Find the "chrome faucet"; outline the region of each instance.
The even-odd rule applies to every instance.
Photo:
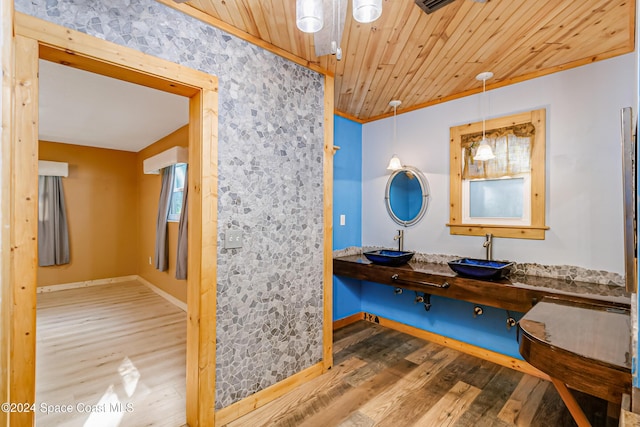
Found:
[[[486,234],[485,237],[485,241],[482,246],[486,249],[486,260],[491,260],[493,259],[492,250],[492,241],[493,237],[492,234]]]
[[[398,229],[398,233],[394,238],[394,240],[398,240],[398,251],[403,251],[404,241],[404,232],[401,228],[399,231]]]

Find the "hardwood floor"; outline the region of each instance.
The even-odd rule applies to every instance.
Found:
[[[291,426],[352,427],[388,426],[392,427],[471,426],[574,426],[574,422],[553,386],[549,383],[504,367],[371,323],[361,321],[336,331],[334,335],[334,366],[332,370],[261,408],[231,423],[227,427]],[[38,294],[37,314],[36,421],[37,426],[159,426],[176,427],[185,424],[185,380],[186,314],[139,283],[133,282]],[[595,427],[616,425],[607,415],[606,402],[577,393],[578,401]],[[55,407],[50,414],[42,412],[43,405],[70,405],[70,412],[62,412],[63,406]],[[109,410],[118,403],[120,411]]]
[[[137,282],[121,283],[38,294],[37,305],[36,390],[36,426],[159,426],[176,427],[185,424],[186,332],[186,313]],[[52,412],[42,411],[48,405],[61,405],[51,408]]]
[[[462,426],[571,426],[575,424],[556,390],[550,383],[492,363],[367,322],[361,321],[336,331],[334,336],[335,366],[329,373],[313,380],[290,393],[229,424],[228,427],[251,426],[280,426],[365,427],[378,426],[401,427]],[[594,426],[616,425],[612,420],[606,418],[607,408],[606,402],[578,393],[576,397]]]

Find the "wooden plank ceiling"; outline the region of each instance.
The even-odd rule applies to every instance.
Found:
[[[382,17],[372,24],[360,24],[352,18],[350,0],[342,43],[343,59],[337,62],[332,55],[315,57],[313,36],[299,31],[295,23],[295,0],[189,0],[184,11],[193,8],[255,37],[335,74],[336,113],[364,122],[388,116],[392,111],[388,104],[391,99],[402,99],[399,113],[467,95],[481,91],[481,83],[474,78],[480,72],[491,71],[496,75],[486,84],[489,89],[634,51],[635,0],[488,0],[484,3],[468,0],[457,0],[432,14],[426,14],[411,0],[383,0]],[[325,26],[332,21],[325,19]]]

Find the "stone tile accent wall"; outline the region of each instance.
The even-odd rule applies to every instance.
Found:
[[[323,206],[322,193],[323,108],[324,77],[152,0],[15,0],[15,10],[177,63],[215,75],[219,78],[219,221],[216,408],[223,408],[322,360],[322,294]],[[227,230],[243,230],[244,247],[232,250],[222,249]]]

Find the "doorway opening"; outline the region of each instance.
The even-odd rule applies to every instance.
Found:
[[[39,163],[68,166],[60,172],[39,168],[39,222],[59,217],[43,208],[53,206],[44,201],[44,181],[58,181],[63,192],[65,225],[48,229],[69,230],[59,239],[69,242],[67,255],[63,260],[39,258],[37,281],[36,405],[72,405],[76,410],[63,414],[52,411],[35,411],[37,424],[56,425],[65,422],[81,424],[153,423],[170,421],[176,425],[186,424],[186,281],[175,279],[180,206],[173,207],[179,218],[165,225],[168,258],[166,271],[158,271],[146,258],[153,259],[161,175],[145,173],[144,160],[173,147],[188,147],[188,98],[42,60],[39,64]],[[40,252],[44,242],[54,243],[55,238],[44,239],[39,235]],[[94,407],[106,410],[86,413],[83,409]],[[182,163],[179,170],[186,173],[188,164]]]
[[[11,127],[11,157],[7,163],[12,172],[10,209],[11,219],[11,260],[9,266],[9,285],[12,293],[10,301],[2,300],[2,310],[12,310],[10,318],[9,355],[7,371],[11,401],[35,402],[35,322],[37,259],[37,192],[38,122],[38,60],[42,59],[189,97],[189,188],[190,192],[187,297],[187,341],[186,406],[187,422],[191,425],[213,425],[215,369],[216,222],[217,110],[217,79],[209,75],[80,33],[16,13],[14,66],[15,82],[12,100],[14,112]],[[33,412],[10,413],[10,421],[20,425],[33,425]]]

